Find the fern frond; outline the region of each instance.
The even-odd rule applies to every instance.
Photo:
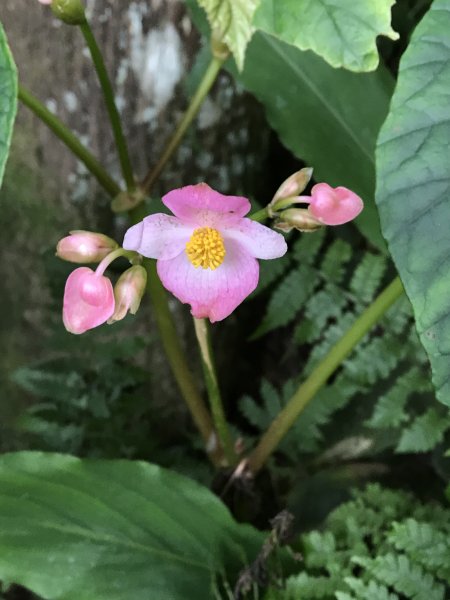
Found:
[[[277,260],[260,261],[260,270],[258,286],[251,297],[258,295],[266,289],[283,275],[291,265],[291,259],[288,253],[286,255]]]
[[[340,592],[336,592],[336,596],[337,600],[345,600],[348,598],[358,600],[398,600],[398,595],[394,593],[391,593],[387,587],[372,580],[368,583],[363,582],[361,579],[357,579],[353,577],[346,577],[344,580],[354,594],[351,595]]]
[[[306,264],[313,264],[324,242],[326,235],[326,229],[324,228],[312,233],[314,234],[306,233],[301,235],[292,246],[291,252],[293,256],[299,263]]]
[[[392,586],[396,591],[405,595],[413,600],[444,600],[444,596],[445,590],[444,586],[436,581],[431,574],[425,572],[420,565],[411,562],[407,556],[401,554],[397,555],[391,553],[384,555],[379,555],[372,559],[365,557],[354,557],[353,562],[367,569],[372,576],[382,583]]]
[[[278,327],[285,326],[294,319],[296,315],[303,307],[305,303],[309,298],[316,284],[316,278],[308,265],[300,265],[285,276],[279,284],[269,302],[264,318],[252,336],[252,339],[256,339]]]
[[[380,397],[375,406],[372,416],[366,421],[366,425],[372,428],[388,428],[397,427],[409,419],[405,409],[406,404],[410,395],[414,392],[420,390],[423,379],[423,375],[418,368],[413,368],[399,377],[393,386],[389,389],[387,393]]]
[[[338,284],[342,282],[346,270],[347,264],[352,255],[352,250],[350,244],[341,239],[334,240],[327,249],[320,265],[320,271],[321,275],[325,281],[330,281]]]
[[[320,600],[322,599],[327,600],[332,597],[336,588],[336,580],[325,576],[312,576],[305,572],[301,572],[298,576],[291,577],[287,580],[285,588],[281,590],[275,590],[271,589],[264,600]]]
[[[450,583],[450,542],[447,534],[428,523],[423,522],[419,522],[411,518],[399,523],[394,523],[391,532],[388,537],[389,541],[394,545],[396,549],[404,552],[415,561],[427,569],[436,572],[441,578]]]
[[[376,254],[366,253],[361,261],[354,271],[350,284],[350,290],[358,300],[365,304],[369,303],[377,292],[387,268],[387,261],[385,257]]]
[[[441,412],[434,408],[429,408],[427,411],[415,419],[409,427],[402,432],[399,442],[396,448],[396,452],[400,453],[411,452],[427,452],[441,442],[445,433],[450,427],[450,418],[442,415]]]

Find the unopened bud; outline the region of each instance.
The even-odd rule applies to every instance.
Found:
[[[112,200],[111,205],[111,210],[116,213],[121,212],[126,212],[131,210],[140,204],[145,198],[145,194],[141,189],[137,189],[133,191],[122,191]]]
[[[118,248],[118,244],[112,239],[105,235],[98,233],[80,230],[70,231],[70,235],[60,240],[57,245],[56,254],[59,258],[70,262],[79,263],[94,263],[99,262],[114,250]]]
[[[55,16],[65,23],[71,25],[83,25],[86,21],[85,11],[81,0],[52,0],[51,5],[52,10]]]
[[[139,265],[135,265],[127,270],[121,275],[116,284],[114,289],[115,303],[115,310],[108,322],[110,324],[123,319],[129,311],[134,316],[138,309],[145,290],[147,279],[147,274],[145,268]]]
[[[288,177],[281,185],[278,189],[268,207],[274,208],[274,205],[277,201],[301,194],[308,184],[313,174],[313,169],[309,167],[308,168],[304,168]]]
[[[302,232],[313,232],[318,230],[323,227],[323,224],[313,217],[307,209],[291,208],[286,210],[285,210],[279,215],[279,219],[274,224],[274,228],[286,233],[291,231],[292,229],[296,229]]]

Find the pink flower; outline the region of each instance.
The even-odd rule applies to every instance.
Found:
[[[203,183],[174,190],[163,197],[163,202],[175,216],[160,214],[150,215],[126,232],[123,247],[136,251],[147,257],[157,259],[157,271],[163,285],[182,302],[190,304],[193,316],[197,318],[209,318],[211,322],[223,320],[257,287],[259,276],[259,265],[256,259],[271,259],[283,256],[288,248],[282,235],[244,216],[250,211],[250,203],[246,198],[222,195]]]
[[[102,270],[93,271],[87,267],[81,267],[74,270],[68,277],[65,288],[63,306],[63,321],[66,329],[70,332],[76,334],[81,334],[106,322],[114,314],[115,304],[113,288],[110,280],[102,274]]]
[[[328,225],[340,225],[350,221],[357,217],[363,208],[363,202],[360,197],[350,190],[344,187],[339,187],[333,188],[325,183],[318,183],[312,189],[311,194],[311,198],[300,196],[299,199],[310,204],[309,211],[319,222]]]

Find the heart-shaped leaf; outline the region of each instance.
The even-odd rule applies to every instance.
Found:
[[[32,452],[5,455],[0,458],[0,580],[18,583],[49,600],[113,600],[184,599],[211,600],[215,586],[223,579],[236,576],[237,572],[257,554],[261,539],[260,534],[248,526],[235,523],[224,505],[205,488],[184,477],[150,464],[121,460],[81,460],[70,456]]]

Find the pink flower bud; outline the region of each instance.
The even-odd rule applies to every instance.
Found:
[[[344,187],[339,187],[333,188],[325,183],[319,183],[312,188],[309,209],[310,213],[320,222],[326,225],[340,225],[350,221],[357,217],[364,207],[362,199],[352,191]]]
[[[323,224],[316,219],[309,211],[308,209],[296,208],[290,208],[280,213],[279,218],[274,224],[274,228],[287,233],[294,229],[296,229],[302,232],[313,232],[322,228]]]
[[[115,306],[114,294],[111,282],[107,277],[95,273],[87,267],[81,267],[74,270],[68,277],[65,288],[63,307],[63,320],[66,330],[74,334],[81,334],[106,322],[114,312]]]
[[[124,272],[118,280],[114,289],[115,303],[115,309],[114,313],[107,323],[111,324],[124,318],[129,310],[132,315],[136,314],[146,287],[147,275],[145,268],[139,265],[135,265]]]
[[[60,240],[57,245],[56,255],[62,259],[76,263],[92,263],[99,262],[112,251],[118,248],[118,244],[110,238],[102,234],[86,231],[79,230],[75,231],[71,231],[70,235]]]
[[[270,204],[271,206],[279,200],[298,195],[306,188],[312,176],[313,170],[312,168],[303,168],[286,179],[281,185],[275,194],[271,203]]]

